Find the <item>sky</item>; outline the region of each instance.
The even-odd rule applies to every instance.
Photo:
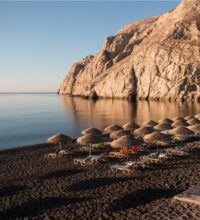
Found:
[[[61,81],[66,75],[73,63],[88,55],[95,54],[100,50],[107,36],[113,35],[121,29],[125,25],[141,19],[161,14],[177,6],[180,1],[172,0],[165,1],[140,0],[136,1],[56,1],[18,1],[0,1],[0,92],[57,92]]]

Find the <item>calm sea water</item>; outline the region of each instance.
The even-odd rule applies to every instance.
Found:
[[[102,129],[112,123],[116,123],[122,125],[129,121],[134,120],[139,124],[149,119],[158,120],[165,117],[169,117],[193,115],[200,112],[200,103],[186,103],[154,102],[140,101],[133,103],[123,100],[99,100],[95,102],[79,98],[74,98],[66,96],[59,96],[55,94],[0,94],[0,150],[5,149],[22,146],[46,142],[46,139],[50,136],[56,133],[63,133],[75,137],[80,136],[80,131],[90,126],[93,126]]]

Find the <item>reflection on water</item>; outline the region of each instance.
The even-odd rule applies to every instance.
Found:
[[[127,122],[133,120],[140,124],[145,121],[151,119],[158,120],[165,117],[174,117],[179,115],[184,116],[189,115],[193,115],[200,112],[200,104],[196,103],[184,103],[154,102],[140,101],[133,103],[123,100],[97,100],[96,102],[79,98],[74,98],[66,96],[59,96],[55,94],[0,94],[0,149],[8,148],[46,142],[46,139],[50,136],[56,133],[64,133],[70,136],[75,137],[79,136],[81,131],[82,130],[90,126],[96,127],[102,129],[108,125],[115,123],[122,125]]]
[[[102,128],[113,123],[116,123],[121,125],[132,120],[140,124],[145,121],[150,119],[157,120],[167,117],[172,118],[178,116],[183,116],[192,115],[196,114],[200,112],[200,104],[193,102],[188,103],[170,102],[162,102],[150,101],[152,102],[144,101],[138,101],[134,103],[124,100],[120,100],[102,99],[95,101],[78,98],[74,98],[66,96],[59,96],[64,109],[78,127],[85,127],[92,126]]]

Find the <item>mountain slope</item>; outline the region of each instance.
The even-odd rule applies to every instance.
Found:
[[[133,23],[126,26],[115,35],[107,38],[101,51],[94,56],[88,56],[73,65],[66,77],[61,84],[59,91],[60,94],[67,94],[76,96],[93,97],[100,97],[137,99],[167,99],[171,100],[200,99],[200,0],[184,0],[177,8],[160,16]]]

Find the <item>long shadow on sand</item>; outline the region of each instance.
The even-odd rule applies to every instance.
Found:
[[[144,189],[138,190],[132,193],[128,194],[121,198],[111,205],[108,211],[111,212],[122,211],[130,208],[134,208],[141,205],[144,205],[158,199],[172,197],[180,192],[180,190],[159,189],[154,189],[150,188],[148,189]]]
[[[118,183],[129,181],[135,179],[132,177],[106,177],[102,178],[97,178],[89,179],[82,181],[79,182],[74,184],[70,187],[70,190],[75,191],[82,191],[92,189],[98,188],[104,186],[113,184]]]
[[[50,173],[45,176],[39,178],[42,179],[49,179],[63,177],[71,175],[73,175],[83,172],[83,170],[77,169],[67,169],[69,170],[64,170],[53,172]]]
[[[47,198],[33,199],[28,201],[18,206],[16,206],[6,210],[7,211],[0,212],[0,219],[14,219],[19,218],[21,219],[25,217],[37,217],[41,214],[50,209],[57,208],[63,205],[67,205],[71,204],[80,203],[86,201],[87,201],[91,198],[84,198],[76,197],[72,198],[52,197],[45,197]]]
[[[4,197],[11,196],[17,193],[26,189],[26,188],[25,186],[17,185],[9,185],[11,186],[2,187],[0,190],[0,197]]]

